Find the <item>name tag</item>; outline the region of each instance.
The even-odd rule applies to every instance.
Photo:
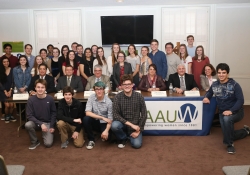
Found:
[[[185,91],[184,94],[186,96],[200,96],[200,92],[198,91]]]
[[[95,94],[95,91],[84,91],[84,98],[88,98],[90,95]]]
[[[151,96],[154,97],[166,97],[167,95],[166,91],[151,91]]]
[[[57,99],[61,99],[64,98],[63,93],[57,93],[56,92],[55,97],[57,97]]]
[[[141,94],[141,90],[136,90],[134,91]]]
[[[28,100],[29,96],[30,95],[26,93],[24,94],[13,94],[13,100]]]

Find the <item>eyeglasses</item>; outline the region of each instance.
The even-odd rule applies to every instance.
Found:
[[[102,91],[104,89],[102,88],[95,88],[95,91]]]
[[[101,70],[94,70],[94,72],[99,72],[103,70]]]
[[[122,86],[131,86],[133,84],[122,84]]]

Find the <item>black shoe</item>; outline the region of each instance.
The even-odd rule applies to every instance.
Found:
[[[243,130],[244,128],[247,132],[249,136],[250,134],[250,127],[246,125],[245,124]]]
[[[33,150],[34,149],[41,144],[40,143],[37,139],[37,142],[36,143],[32,143],[29,147],[29,149]]]
[[[16,118],[15,118],[12,116],[10,116],[10,121],[12,122],[16,122],[17,121]]]
[[[127,140],[128,139],[123,139],[125,140],[120,140],[118,144],[118,148],[122,148],[121,149],[125,147]]]
[[[228,145],[227,148],[227,152],[230,154],[235,154],[236,153],[235,149],[233,145]]]
[[[10,121],[10,115],[5,115],[5,123],[9,123]]]

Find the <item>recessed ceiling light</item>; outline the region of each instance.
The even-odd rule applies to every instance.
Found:
[[[115,0],[118,2],[123,2],[123,0]]]

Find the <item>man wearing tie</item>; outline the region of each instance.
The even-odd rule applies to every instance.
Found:
[[[65,71],[66,75],[61,77],[58,79],[58,83],[56,87],[57,92],[58,91],[61,91],[64,87],[69,86],[73,88],[75,92],[83,92],[83,87],[82,82],[80,77],[78,76],[73,75],[73,71],[74,71],[72,66],[71,65],[68,65],[65,67]]]
[[[88,80],[88,82],[85,88],[85,90],[89,91],[90,89],[91,91],[95,83],[101,81],[105,84],[106,88],[110,89],[110,81],[108,76],[104,75],[102,75],[102,66],[98,65],[95,65],[94,68],[94,75],[88,78],[87,82]]]
[[[45,93],[51,93],[55,92],[55,87],[54,80],[52,76],[46,75],[47,65],[43,63],[38,66],[39,71],[39,75],[37,75],[33,77],[32,76],[31,82],[28,88],[28,93],[29,91],[30,95],[35,95],[37,94],[35,88],[34,83],[35,85],[35,81],[39,79],[43,79],[46,80],[47,84],[47,87]]]
[[[194,91],[195,90],[200,90],[196,87],[198,87],[194,79],[194,76],[191,74],[189,74],[185,73],[185,65],[181,64],[180,63],[177,67],[177,73],[171,74],[169,77],[169,79],[167,89],[169,86],[171,82],[174,88],[174,91],[177,93],[182,93],[187,90],[189,91],[190,90]]]

